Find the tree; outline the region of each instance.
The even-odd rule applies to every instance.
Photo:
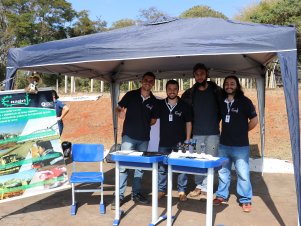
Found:
[[[71,4],[65,0],[6,0],[4,1],[0,0],[0,81],[4,80],[5,67],[7,60],[8,49],[14,47],[21,47],[59,39],[94,33],[106,30],[107,23],[99,18],[95,21],[90,20],[87,11],[83,11],[77,12],[73,9]],[[22,72],[17,74],[20,78],[15,83],[17,88],[23,88],[26,82],[26,73]],[[51,76],[43,75],[47,86],[55,84],[56,76]]]
[[[66,38],[68,35],[69,28],[73,19],[76,18],[76,12],[72,9],[71,4],[63,0],[7,0],[1,1],[0,10],[0,27],[1,25],[0,36],[1,45],[0,52],[0,72],[8,60],[7,59],[8,49],[14,47],[21,47],[48,41]],[[17,80],[15,84],[19,84],[23,85],[27,80],[21,81]],[[25,76],[20,76],[20,80],[25,79]]]
[[[4,3],[4,8],[7,20],[7,25],[13,32],[15,39],[14,45],[18,47],[54,40],[61,39],[68,37],[67,28],[66,24],[71,24],[71,22],[76,16],[76,12],[72,9],[71,4],[63,0],[6,0]]]
[[[13,42],[13,38],[12,34],[9,30],[7,26],[7,22],[6,17],[4,12],[4,8],[1,0],[0,2],[0,44],[1,42],[0,49],[0,81],[3,81],[5,78],[5,66],[7,59],[6,60],[7,56],[8,49],[12,47]],[[1,91],[1,86],[0,89]]]
[[[210,8],[209,6],[201,5],[197,5],[199,6],[195,6],[187,10],[180,14],[179,18],[190,18],[207,17],[213,17],[227,19],[227,17],[223,14]]]
[[[102,20],[99,17],[97,21],[93,21],[89,18],[88,11],[86,10],[84,10],[77,13],[77,19],[70,31],[69,33],[71,37],[74,37],[84,35],[91,34],[106,30],[107,22]]]
[[[301,63],[301,16],[300,18],[301,12],[301,7],[300,0],[262,0],[259,4],[250,6],[244,9],[242,13],[235,18],[244,21],[250,21],[256,23],[270,24],[279,25],[284,25],[286,26],[293,25],[296,27],[297,35],[297,46],[299,63]]]
[[[116,29],[125,27],[132,26],[136,24],[136,21],[131,19],[123,19],[119,20],[113,23],[110,29]]]
[[[164,16],[168,16],[167,14],[159,10],[155,7],[149,7],[151,8],[139,10],[140,13],[139,18],[140,20],[145,21],[150,21],[158,18]]]

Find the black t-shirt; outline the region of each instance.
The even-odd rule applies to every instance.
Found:
[[[241,96],[234,99],[234,101],[230,107],[229,113],[230,117],[229,122],[225,122],[228,120],[226,118],[228,114],[228,107],[226,102],[221,102],[222,125],[222,129],[220,141],[220,144],[228,146],[249,146],[248,131],[248,126],[249,120],[257,116],[254,106],[251,100],[245,96]]]
[[[193,113],[194,117],[193,124],[193,134],[196,135],[218,135],[220,134],[219,129],[219,108],[218,104],[217,99],[214,92],[214,87],[210,84],[209,83],[207,89],[203,91],[197,90],[195,90],[195,92],[193,100]]]
[[[192,114],[191,107],[179,98],[177,105],[173,109],[168,107],[166,99],[160,100],[159,108],[160,110],[160,139],[159,146],[164,147],[174,147],[180,142],[184,142],[186,138],[186,122],[192,122]],[[169,118],[172,117],[172,120]],[[172,110],[170,113],[170,109]]]
[[[150,123],[152,118],[158,118],[158,101],[151,92],[150,97],[143,101],[141,94],[141,89],[136,90],[130,91],[126,93],[118,104],[119,106],[127,109],[125,118],[123,126],[123,130],[122,135],[126,135],[133,139],[144,141],[148,141],[150,138]]]

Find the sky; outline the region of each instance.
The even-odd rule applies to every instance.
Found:
[[[142,9],[147,9],[151,7],[156,7],[158,10],[163,12],[170,16],[175,17],[179,16],[183,12],[194,6],[201,5],[206,5],[217,11],[222,13],[231,19],[241,11],[245,7],[255,3],[259,2],[259,0],[65,0],[72,4],[72,8],[76,10],[76,11],[87,10],[89,11],[89,15],[92,20],[95,20],[100,17],[101,19],[108,22],[108,27],[112,26],[112,23],[121,19],[138,19],[140,13],[138,12]]]

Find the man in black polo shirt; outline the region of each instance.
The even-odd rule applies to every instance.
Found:
[[[191,108],[188,104],[183,101],[178,97],[179,85],[177,81],[173,80],[169,80],[166,84],[166,88],[167,98],[160,101],[159,107],[160,109],[160,133],[159,152],[166,154],[171,154],[172,148],[176,147],[179,142],[189,141],[191,136],[192,126],[192,115]],[[167,178],[167,166],[160,163],[158,178],[159,182],[158,187],[158,200],[165,196],[166,192]],[[187,178],[186,174],[178,174],[178,187],[179,197],[180,201],[186,201],[187,199],[185,192],[187,185]]]
[[[223,89],[225,97],[224,101],[221,103],[222,125],[222,129],[219,150],[219,156],[229,158],[229,162],[219,171],[219,182],[218,189],[216,193],[216,197],[213,202],[216,206],[228,201],[229,195],[229,189],[231,181],[231,168],[233,162],[234,164],[237,175],[237,192],[239,197],[238,200],[244,212],[251,212],[252,192],[252,188],[250,180],[249,163],[250,145],[249,147],[248,131],[252,130],[258,123],[258,118],[253,104],[250,99],[246,97],[241,89],[241,86],[237,77],[235,76],[229,76],[224,79]]]
[[[127,92],[118,104],[116,110],[118,117],[124,119],[122,138],[121,150],[126,150],[147,151],[148,145],[150,138],[150,129],[151,125],[155,124],[158,117],[158,100],[154,96],[151,91],[155,81],[155,75],[151,72],[146,72],[142,78],[142,85],[139,89]],[[141,181],[143,175],[143,171],[139,169],[136,169],[134,175],[132,190],[132,201],[143,203],[148,203],[148,200],[140,193]],[[127,184],[128,170],[124,168],[120,168],[120,205],[124,204],[124,194]],[[115,210],[115,200],[114,198],[111,208]]]

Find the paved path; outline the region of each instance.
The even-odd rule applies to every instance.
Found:
[[[111,211],[110,204],[113,198],[114,184],[114,164],[105,164],[105,179],[106,177],[105,189],[106,215],[100,215],[98,205],[100,198],[98,194],[83,193],[77,194],[77,200],[81,203],[76,216],[70,216],[71,190],[66,190],[54,193],[50,193],[0,204],[0,226],[52,226],[90,226],[99,225],[103,226],[112,225],[114,218],[114,211]],[[297,225],[297,220],[296,199],[294,178],[293,174],[265,174],[262,178],[260,173],[252,173],[251,178],[253,186],[254,197],[253,202],[253,209],[251,213],[243,213],[236,202],[235,189],[235,183],[231,184],[231,195],[230,200],[227,206],[222,206],[214,207],[213,221],[215,225],[236,226],[271,226],[282,225],[293,226]],[[206,203],[196,199],[188,199],[188,201],[183,203],[179,203],[177,197],[177,192],[174,190],[173,201],[173,213],[177,217],[173,225],[176,226],[193,226],[205,224],[205,211]],[[136,205],[130,200],[121,207],[125,211],[125,215],[121,221],[120,226],[139,226],[148,225],[151,220],[151,205]],[[150,172],[145,172],[144,178],[143,191],[151,200],[151,176]],[[159,214],[166,213],[166,198],[159,201]],[[189,175],[189,181],[188,190],[193,190],[193,178]],[[83,169],[87,167],[91,168],[96,166],[81,166]],[[167,225],[164,221],[158,225]],[[127,194],[129,194],[131,189],[127,188]],[[68,171],[72,167],[68,164]]]

